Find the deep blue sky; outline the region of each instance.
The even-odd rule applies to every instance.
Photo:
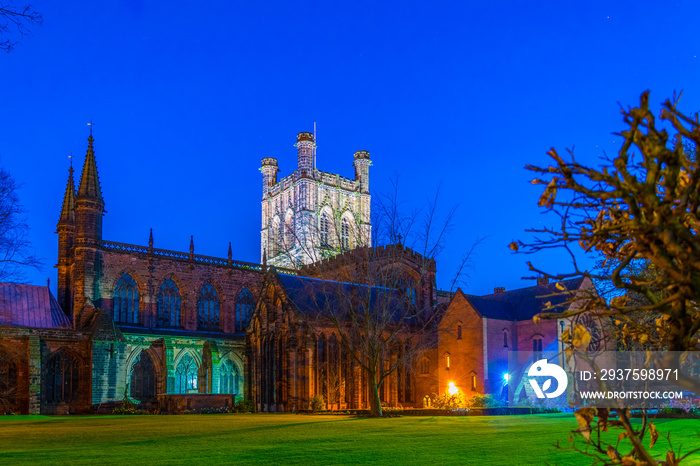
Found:
[[[548,164],[546,152],[552,145],[561,151],[574,146],[578,159],[594,162],[605,152],[616,152],[622,141],[610,133],[623,129],[618,105],[633,105],[647,88],[655,104],[684,89],[681,108],[691,113],[700,110],[700,51],[697,27],[700,8],[696,2],[637,1],[633,2],[361,2],[146,2],[133,0],[120,2],[32,2],[44,16],[44,24],[11,53],[0,55],[0,163],[23,184],[20,196],[27,210],[33,244],[47,265],[28,279],[42,285],[49,276],[55,291],[57,238],[54,233],[67,177],[68,155],[74,153],[78,176],[84,160],[88,121],[93,120],[97,161],[105,202],[104,239],[147,245],[149,227],[153,227],[156,247],[185,251],[193,233],[197,253],[225,257],[230,240],[237,260],[259,261],[261,175],[258,170],[262,156],[276,156],[284,177],[296,166],[295,135],[318,126],[318,168],[352,177],[352,153],[359,149],[371,151],[372,194],[389,191],[391,177],[399,174],[405,199],[418,208],[442,182],[443,208],[459,203],[456,227],[438,264],[438,284],[447,287],[459,257],[477,237],[484,237],[466,292],[488,294],[496,286],[523,287],[527,257],[511,254],[507,245],[544,220],[536,203],[542,188],[530,186],[526,163]],[[565,271],[567,264],[553,255],[538,260],[552,271]]]

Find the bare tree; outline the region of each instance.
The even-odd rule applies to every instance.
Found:
[[[0,167],[0,281],[14,280],[19,281],[25,279],[24,271],[28,266],[37,268],[43,263],[33,255],[30,243],[28,239],[28,227],[25,220],[23,208],[19,202],[17,193],[19,186],[12,176],[5,170]]]
[[[19,7],[16,6],[11,2],[0,1],[0,48],[2,50],[9,53],[19,42],[14,40],[1,37],[16,32],[21,37],[31,35],[30,25],[41,25],[43,22],[43,16],[29,4]]]
[[[358,366],[367,383],[371,416],[382,416],[380,391],[391,377],[410,377],[417,355],[436,345],[437,319],[435,296],[435,259],[442,250],[451,230],[456,208],[447,209],[445,216],[440,214],[439,191],[424,209],[416,209],[406,212],[398,197],[398,185],[395,181],[393,192],[387,196],[381,196],[373,209],[376,213],[373,222],[374,247],[351,247],[363,243],[358,231],[353,231],[354,239],[348,241],[340,227],[329,228],[330,239],[323,238],[328,250],[327,258],[298,268],[298,275],[315,278],[315,282],[307,282],[305,305],[313,310],[312,328],[328,328],[336,334],[344,356]],[[458,274],[463,278],[472,265],[476,244],[462,259]],[[328,402],[333,405],[340,383],[328,373]],[[278,248],[288,247],[292,241],[288,240]],[[456,277],[451,283],[454,287],[460,280]]]
[[[511,249],[532,253],[551,248],[562,248],[569,252],[573,266],[569,273],[550,274],[529,263],[531,270],[557,280],[584,275],[573,252],[579,248],[602,257],[598,268],[589,274],[596,282],[613,284],[614,296],[600,296],[594,290],[587,294],[579,293],[573,298],[582,302],[563,313],[543,313],[535,318],[560,318],[588,312],[596,316],[609,317],[617,324],[620,338],[631,340],[650,349],[667,351],[663,367],[680,367],[677,353],[699,349],[700,314],[697,303],[700,299],[700,171],[696,150],[700,141],[700,126],[697,115],[690,117],[677,110],[678,98],[663,103],[659,122],[649,106],[649,92],[644,92],[639,107],[621,110],[628,128],[619,134],[625,140],[616,157],[606,157],[601,168],[593,168],[577,162],[571,150],[565,159],[552,148],[548,153],[555,163],[549,167],[527,166],[540,176],[532,183],[546,185],[538,204],[556,217],[557,223],[555,227],[532,230],[537,236],[531,244],[511,243]],[[576,413],[580,428],[577,432],[584,436],[601,462],[632,464],[657,464],[642,442],[644,435],[649,433],[651,449],[659,435],[653,424],[632,425],[627,409],[617,410],[619,420],[608,422],[608,409],[585,408]],[[633,446],[628,454],[618,453],[617,446],[591,439],[597,416],[597,428],[618,427]],[[585,347],[590,339],[583,327],[577,325],[574,331],[561,334],[571,349]],[[700,394],[700,383],[679,371],[678,386]],[[681,459],[670,449],[665,464],[677,464]],[[675,133],[671,136],[659,125],[671,128]]]

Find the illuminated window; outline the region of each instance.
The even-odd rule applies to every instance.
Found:
[[[221,384],[221,388],[220,393],[225,394],[239,394],[239,380],[240,376],[237,368],[230,360],[226,360],[221,366],[220,376]]]
[[[198,301],[198,328],[201,330],[219,330],[219,303],[218,294],[211,284],[207,284],[201,290]]]
[[[255,307],[255,302],[251,292],[244,288],[239,294],[236,301],[236,319],[235,332],[244,332]]]
[[[458,324],[457,329],[457,339],[460,340],[462,339],[462,325],[460,324]]]
[[[330,227],[330,223],[326,213],[324,212],[321,217],[320,222],[320,243],[321,247],[330,247],[329,236]]]
[[[189,355],[184,355],[178,364],[176,369],[175,382],[175,393],[187,393],[188,390],[193,390],[197,389],[197,367],[193,358]]]
[[[472,375],[471,378],[471,390],[474,391],[476,390],[477,384],[477,379],[476,375]]]
[[[341,246],[343,250],[348,250],[350,247],[350,231],[349,224],[346,218],[343,218],[341,224]]]
[[[64,351],[59,351],[50,357],[46,365],[45,372],[45,401],[49,403],[57,403],[77,401],[78,397],[79,379],[79,368],[78,361],[70,355]]]
[[[139,324],[139,295],[137,286],[132,277],[128,274],[124,274],[118,280],[115,286],[113,297],[113,317],[116,323]]]
[[[166,279],[161,286],[158,297],[158,316],[157,325],[161,327],[179,327],[181,324],[181,300],[179,290],[173,279]]]
[[[450,354],[446,354],[445,357],[445,363],[446,369],[450,370]]]

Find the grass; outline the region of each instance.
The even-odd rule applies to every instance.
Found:
[[[569,432],[577,427],[572,414],[516,416],[450,417],[407,417],[383,419],[369,419],[327,415],[320,416],[284,414],[223,415],[50,417],[36,416],[0,416],[0,464],[209,464],[237,462],[248,464],[294,463],[299,464],[503,464],[516,465],[549,463],[566,465],[591,464],[592,460],[572,451],[555,449],[552,445],[558,441],[568,447]],[[660,455],[668,446],[663,437],[670,428],[673,432],[671,438],[676,450],[681,443],[683,452],[700,446],[698,420],[660,420],[655,423],[662,436],[652,452]],[[686,464],[700,464],[699,455],[688,460]]]

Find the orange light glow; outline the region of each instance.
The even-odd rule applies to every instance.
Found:
[[[455,386],[454,382],[449,382],[448,393],[449,395],[454,396],[452,395],[457,395],[459,392],[458,388]]]

